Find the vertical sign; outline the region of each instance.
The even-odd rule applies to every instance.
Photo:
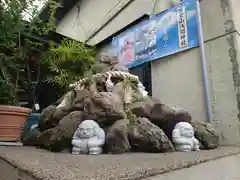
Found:
[[[179,48],[184,48],[188,46],[188,37],[187,22],[186,13],[186,9],[184,5],[179,5],[181,6],[177,8],[177,13],[178,29],[178,34],[179,44]]]

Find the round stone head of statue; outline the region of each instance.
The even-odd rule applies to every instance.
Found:
[[[185,137],[192,138],[194,135],[194,131],[193,127],[190,123],[186,122],[181,122],[177,124],[176,125],[174,129],[179,129],[180,131],[180,135]]]
[[[100,128],[98,124],[95,121],[91,120],[86,120],[82,122],[78,127],[77,132],[77,136],[80,138],[88,139],[89,138],[96,136],[95,131],[96,131]]]
[[[199,142],[194,136],[194,129],[192,125],[190,123],[186,122],[179,122],[174,128],[173,132],[172,133],[172,139],[174,144],[177,151],[186,151],[199,150]]]

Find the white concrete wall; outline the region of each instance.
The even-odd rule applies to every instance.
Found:
[[[154,98],[160,99],[163,103],[175,105],[183,108],[190,112],[193,118],[197,120],[206,120],[205,111],[203,85],[201,69],[201,61],[199,57],[199,49],[195,49],[187,52],[180,53],[174,56],[169,56],[169,57],[158,60],[152,62],[152,93]]]
[[[127,0],[121,0],[123,1],[117,0],[82,0],[79,4],[75,5],[65,16],[60,22],[57,27],[56,32],[80,41],[84,41],[87,37],[89,32],[90,32],[97,27],[101,25],[108,16],[113,12],[117,10],[119,6]]]
[[[83,0],[80,4],[75,6],[61,21],[57,27],[56,32],[76,40],[81,41],[85,41],[95,29],[99,27],[111,16],[117,11],[125,4],[130,1],[133,1],[127,7],[123,9],[119,15],[118,15],[111,21],[98,33],[94,37],[89,40],[88,44],[93,45],[97,44],[118,31],[129,24],[142,16],[142,15],[151,13],[153,9],[154,1],[156,0]],[[170,7],[169,0],[160,0],[160,4],[157,5],[155,11],[156,13],[166,9]]]
[[[240,1],[238,0],[223,0],[224,3],[225,1],[225,6],[228,5],[231,10],[233,18],[232,18],[234,22],[235,29],[239,34],[240,30]]]
[[[211,83],[212,95],[212,103],[214,119],[214,124],[218,129],[222,144],[234,144],[240,142],[239,127],[239,120],[238,115],[239,111],[237,105],[236,90],[234,86],[233,75],[233,70],[235,65],[235,61],[239,61],[239,57],[229,52],[234,52],[238,47],[239,36],[235,33],[230,34],[222,37],[212,41],[206,44],[206,53],[208,61],[209,71],[209,75]]]

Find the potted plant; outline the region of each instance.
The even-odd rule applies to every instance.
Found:
[[[43,22],[35,16],[38,13],[37,6],[33,0],[13,0],[9,1],[0,1],[0,73],[0,141],[18,141],[24,128],[25,123],[32,109],[21,107],[20,98],[20,92],[24,90],[29,84],[29,79],[25,77],[29,72],[29,56],[31,53],[33,48],[38,48],[42,45],[33,41],[26,35],[30,34],[36,36],[43,35],[54,29],[54,25],[55,21],[54,17],[54,13],[59,4],[53,1],[49,1],[48,4],[50,10],[48,22]]]

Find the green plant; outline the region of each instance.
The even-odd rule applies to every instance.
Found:
[[[18,93],[23,89],[25,85],[28,85],[30,80],[25,74],[29,74],[29,59],[33,50],[41,48],[42,44],[38,43],[32,39],[28,38],[29,35],[34,36],[46,35],[55,28],[55,19],[54,17],[56,10],[60,5],[60,4],[54,1],[48,1],[49,13],[49,22],[43,22],[36,16],[38,12],[37,5],[35,0],[1,0],[0,3],[0,104],[5,104],[18,105],[19,100]],[[21,86],[19,83],[21,80]]]
[[[67,90],[70,84],[76,81],[84,76],[86,72],[90,70],[92,66],[95,62],[95,49],[84,44],[73,40],[68,39],[64,39],[61,43],[59,47],[54,47],[53,45],[49,50],[43,57],[42,61],[48,68],[50,72],[51,72],[47,78],[47,82],[54,83]]]

